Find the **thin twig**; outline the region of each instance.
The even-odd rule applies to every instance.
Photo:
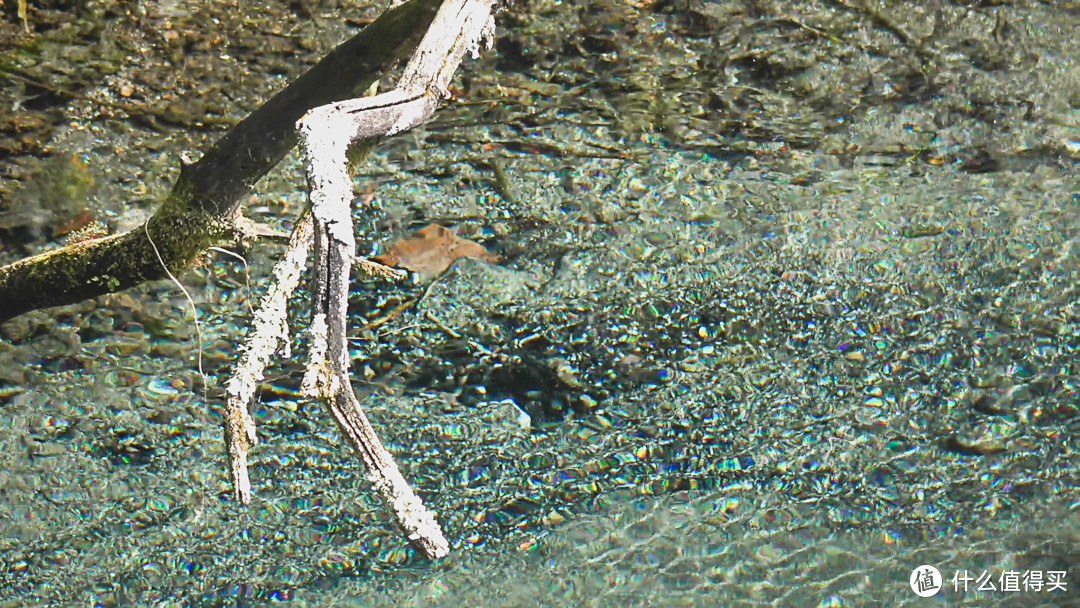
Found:
[[[197,307],[189,292],[169,269],[161,255],[161,253],[151,237],[149,230],[149,220],[143,224],[143,229],[159,263],[171,281],[178,287],[185,297],[187,302],[190,306],[196,331],[197,345],[197,365],[199,374],[203,387],[204,394],[207,389],[207,380],[203,366],[203,347],[201,325]]]

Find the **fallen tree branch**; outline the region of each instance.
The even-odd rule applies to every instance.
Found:
[[[388,93],[333,104],[311,110],[298,123],[307,174],[312,212],[315,218],[315,250],[313,318],[311,332],[313,346],[303,384],[305,394],[322,399],[342,431],[367,466],[372,485],[394,513],[409,540],[429,557],[442,557],[450,548],[435,519],[408,485],[390,454],[383,446],[353,393],[348,371],[350,358],[345,329],[346,325],[350,273],[356,248],[351,215],[352,185],[347,168],[347,149],[352,142],[396,134],[428,120],[442,98],[447,97],[450,80],[468,50],[476,52],[483,41],[490,45],[494,30],[492,0],[446,0],[421,44],[406,67],[398,87]]]
[[[314,224],[310,208],[306,206],[296,222],[285,253],[274,267],[269,285],[254,314],[241,349],[241,357],[226,386],[226,400],[224,414],[224,435],[235,499],[244,505],[251,502],[251,488],[247,465],[247,455],[258,442],[255,422],[248,409],[254,398],[258,383],[262,380],[265,369],[276,352],[283,349],[285,358],[290,357],[287,318],[287,302],[298,286],[301,274],[305,267],[314,238]],[[370,275],[402,281],[408,273],[361,258],[355,258],[352,263]],[[375,147],[373,140],[350,149],[350,157],[356,158],[368,155]]]
[[[304,394],[323,401],[342,433],[364,461],[372,486],[391,510],[407,538],[428,557],[437,558],[449,553],[449,545],[436,519],[409,486],[390,453],[383,446],[354,393],[349,376],[350,355],[345,332],[351,271],[356,259],[352,214],[353,187],[348,170],[349,147],[357,141],[366,143],[410,129],[429,119],[442,99],[449,96],[448,85],[467,51],[477,52],[482,43],[490,45],[494,32],[494,0],[446,0],[404,71],[397,87],[388,93],[334,103],[311,110],[297,124],[308,179],[310,210],[313,217],[314,255],[309,361],[302,385]],[[265,298],[246,341],[244,358],[229,386],[225,433],[235,496],[242,502],[249,502],[251,493],[246,464],[248,450],[256,441],[255,425],[247,409],[257,383],[269,358],[286,337],[284,304],[296,281],[290,264]],[[292,243],[307,242],[306,234],[294,233]]]
[[[302,272],[305,268],[313,238],[313,223],[310,211],[305,209],[296,223],[286,251],[274,268],[271,282],[255,313],[240,359],[226,387],[226,400],[224,416],[225,439],[235,499],[242,504],[250,504],[251,490],[247,467],[248,450],[257,443],[256,426],[248,410],[258,383],[262,380],[264,371],[274,353],[284,347],[288,356],[289,333],[287,323],[287,301],[298,285]]]
[[[283,158],[297,142],[294,124],[308,109],[355,96],[370,86],[385,70],[413,50],[426,32],[442,0],[410,0],[386,12],[358,34],[333,50],[324,59],[238,124],[193,164],[184,164],[170,195],[144,226],[116,235],[75,243],[0,267],[0,322],[32,310],[71,303],[133,287],[147,281],[165,278],[168,270],[176,273],[187,267],[210,246],[241,231],[236,230],[240,201],[256,182]],[[159,262],[149,241],[156,244],[165,265]]]
[[[349,353],[345,333],[350,275],[356,257],[350,203],[353,197],[347,162],[349,146],[356,141],[369,142],[416,127],[429,119],[441,100],[449,96],[449,83],[467,51],[477,54],[481,45],[493,42],[495,0],[411,0],[388,11],[360,34],[338,48],[223,137],[196,164],[185,163],[168,199],[139,230],[79,243],[0,267],[0,321],[37,308],[63,304],[127,288],[181,269],[220,238],[242,232],[248,223],[238,214],[241,197],[292,148],[300,133],[309,183],[309,207],[298,221],[287,252],[275,268],[275,280],[257,311],[235,374],[228,384],[225,414],[225,435],[235,496],[243,503],[250,502],[251,490],[247,469],[247,453],[257,441],[256,428],[248,408],[270,357],[288,340],[286,313],[288,296],[295,290],[312,240],[315,247],[310,357],[303,384],[304,392],[323,401],[347,439],[364,461],[373,487],[391,509],[409,540],[428,557],[443,557],[450,547],[436,520],[406,482],[391,454],[385,449],[356,399],[349,377]],[[367,88],[384,68],[410,48],[422,31],[423,36],[394,91],[378,96],[334,102]]]

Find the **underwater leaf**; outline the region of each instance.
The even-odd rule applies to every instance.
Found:
[[[489,251],[478,243],[457,236],[453,230],[435,224],[431,224],[396,242],[383,253],[373,257],[373,260],[386,265],[405,268],[419,275],[424,280],[432,278],[443,272],[458,259],[464,257],[471,257],[494,263],[499,261],[499,256]]]

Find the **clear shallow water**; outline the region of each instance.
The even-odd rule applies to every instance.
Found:
[[[663,188],[691,190],[713,162],[660,151],[628,179],[666,181],[634,204],[654,209],[647,232],[669,251],[648,254],[632,221],[589,226],[571,239],[558,221],[513,235],[539,252],[498,266],[465,260],[439,281],[423,304],[383,330],[377,347],[358,335],[357,354],[368,358],[363,400],[409,477],[448,528],[455,556],[434,565],[413,556],[364,485],[361,468],[317,405],[297,400],[298,368],[281,368],[257,410],[262,440],[251,467],[257,500],[246,510],[229,501],[216,399],[202,399],[193,366],[169,354],[172,342],[192,357],[190,333],[171,338],[168,326],[186,327],[181,300],[150,309],[167,318],[152,340],[127,335],[150,321],[84,341],[28,372],[29,389],[6,402],[4,585],[13,599],[37,597],[54,601],[248,603],[271,601],[451,605],[463,600],[512,606],[538,598],[550,605],[761,603],[859,605],[912,600],[905,576],[923,561],[952,569],[1072,568],[1076,489],[1076,259],[1064,192],[1056,205],[1024,198],[1024,175],[971,183],[947,170],[917,179],[875,177],[874,187],[896,198],[889,206],[861,194],[784,196],[741,229],[681,217],[676,207],[717,198],[669,197]],[[245,313],[210,281],[205,288],[204,363],[212,372],[228,358],[229,333]],[[937,191],[938,203],[919,212],[947,230],[934,237],[904,237],[905,201],[926,201]],[[1010,595],[972,594],[953,600],[1007,606]],[[534,429],[519,427],[506,398],[533,414]],[[26,343],[40,356],[48,334]],[[163,284],[149,293],[151,301],[172,291]]]
[[[1068,605],[1075,600],[1078,293],[1076,166],[1071,158],[1016,154],[990,174],[964,170],[961,162],[938,162],[948,151],[1000,139],[992,129],[944,127],[925,160],[888,148],[943,111],[954,92],[924,103],[901,103],[865,115],[833,139],[880,148],[847,156],[827,140],[807,150],[766,142],[727,141],[739,154],[581,125],[605,117],[601,107],[578,107],[540,128],[508,124],[459,127],[465,141],[445,141],[446,125],[476,109],[453,108],[427,131],[388,142],[366,171],[378,182],[379,213],[356,220],[369,234],[397,234],[430,221],[453,224],[504,256],[499,267],[467,260],[439,280],[422,304],[371,335],[356,329],[354,366],[361,399],[410,480],[445,524],[455,552],[437,564],[414,557],[364,483],[362,469],[318,406],[298,399],[299,363],[276,367],[256,409],[261,443],[253,455],[254,504],[243,509],[230,502],[217,396],[248,314],[244,270],[231,259],[214,259],[183,278],[201,310],[207,392],[198,381],[194,332],[185,300],[168,284],[23,320],[0,351],[0,371],[23,390],[3,401],[0,596],[11,604],[384,605],[923,605],[906,586],[911,569],[924,562],[951,571],[1067,570],[1067,594],[946,593],[935,601],[949,605]],[[302,178],[288,167],[261,186],[251,214],[284,224],[299,202]],[[474,161],[479,141],[514,141],[498,148],[514,191],[497,195],[490,170]],[[246,252],[256,286],[273,261],[274,245]],[[379,304],[370,286],[356,283],[356,315]],[[626,158],[599,158],[569,152],[603,147],[619,149]],[[1034,89],[1045,108],[1058,110],[1056,86]],[[1050,82],[1069,70],[1062,62],[1043,62]],[[533,427],[524,431],[507,399],[531,415]],[[74,130],[65,136],[74,145],[103,135]],[[421,138],[434,159],[409,155]],[[504,65],[501,79],[529,81]],[[1014,124],[1029,137],[1043,124]]]

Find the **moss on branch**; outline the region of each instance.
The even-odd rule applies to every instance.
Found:
[[[35,309],[68,304],[166,277],[165,267],[175,274],[190,266],[198,255],[234,230],[239,204],[252,185],[278,163],[297,142],[294,124],[309,109],[358,95],[394,63],[412,53],[430,25],[443,0],[410,0],[384,14],[357,35],[335,48],[325,58],[238,124],[202,156],[198,162],[184,166],[170,196],[145,225],[122,234],[75,243],[0,267],[0,322]]]

